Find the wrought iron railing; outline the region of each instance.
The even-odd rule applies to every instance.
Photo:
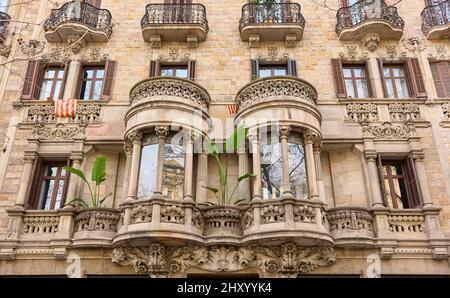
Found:
[[[288,24],[291,23],[298,24],[304,26],[306,21],[301,13],[301,8],[300,4],[296,3],[284,3],[262,4],[256,4],[251,3],[245,4],[242,8],[242,13],[240,21],[240,31],[246,26],[256,24],[284,23]]]
[[[336,32],[339,36],[343,30],[351,28],[368,21],[372,21],[377,20],[389,23],[393,28],[404,29],[404,21],[398,14],[397,8],[386,4],[384,0],[362,0],[350,6],[340,8],[337,12],[337,17]]]
[[[167,24],[193,24],[202,26],[208,32],[208,24],[206,14],[206,9],[204,5],[200,4],[148,4],[145,9],[145,13],[141,21],[142,28],[150,25]]]
[[[446,25],[450,23],[450,0],[447,0],[437,4],[429,6],[424,9],[421,14],[422,18],[422,30],[426,35],[433,27]]]
[[[112,17],[110,11],[105,9],[101,9],[90,4],[89,3],[81,2],[79,8],[74,0],[63,5],[63,6],[57,9],[52,9],[50,16],[44,23],[44,31],[54,30],[63,23],[72,23],[74,22],[81,23],[95,30],[99,30],[105,32],[110,37],[112,33]]]
[[[6,29],[9,23],[10,17],[8,14],[1,12],[0,13],[0,41],[4,41],[4,40],[6,37]]]

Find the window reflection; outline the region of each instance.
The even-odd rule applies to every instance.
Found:
[[[184,177],[185,155],[184,146],[176,144],[165,144],[164,151],[163,174],[163,185],[162,190],[164,198],[175,199],[182,199],[183,195]]]
[[[297,143],[293,143],[289,142],[288,147],[289,176],[292,194],[297,198],[302,199],[308,199],[308,188],[305,156],[304,149],[303,145]]]
[[[282,190],[282,166],[281,143],[276,143],[274,144],[261,144],[261,166],[262,188],[262,195],[263,199],[275,199],[280,197]]]
[[[143,146],[141,156],[140,171],[137,197],[140,199],[150,198],[152,194],[156,191],[157,164],[158,148],[158,144],[151,144]]]

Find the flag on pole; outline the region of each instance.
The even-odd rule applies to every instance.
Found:
[[[237,105],[235,104],[228,104],[227,107],[229,115],[233,115],[236,114],[237,110]]]
[[[76,110],[77,100],[75,99],[72,99],[68,100],[56,100],[55,103],[55,113],[56,117],[74,117],[76,114]]]

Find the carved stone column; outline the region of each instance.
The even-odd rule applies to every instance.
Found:
[[[418,177],[417,178],[419,183],[422,196],[423,204],[424,208],[428,207],[432,207],[433,205],[431,197],[429,190],[426,174],[425,169],[423,164],[424,154],[421,152],[415,152],[411,155],[414,160],[416,171]]]
[[[71,60],[70,63],[66,81],[69,82],[76,82],[78,73],[81,66],[80,62],[76,60]],[[66,84],[64,91],[63,98],[64,99],[68,99],[75,98],[75,93],[77,92],[75,84]]]
[[[193,179],[193,163],[194,141],[194,135],[190,132],[187,137],[185,139],[185,164],[184,187],[184,195],[183,199],[189,201],[193,201],[192,191]]]
[[[253,200],[257,200],[262,198],[261,193],[261,187],[262,189],[261,180],[261,162],[260,143],[259,136],[257,131],[255,131],[249,135],[249,139],[251,143],[252,147],[253,170],[253,174],[255,174],[255,176],[253,180]]]
[[[169,132],[169,127],[167,126],[156,126],[155,129],[156,134],[158,137],[158,150],[157,171],[157,178],[156,189],[155,194],[158,196],[162,196],[163,174],[164,151],[165,142]]]
[[[206,152],[205,152],[202,147],[201,151],[202,150],[198,155],[197,168],[197,177],[196,198],[196,202],[199,203],[206,203],[208,200],[208,193],[206,188],[205,188],[207,185],[208,175],[207,171],[208,167],[208,156]]]
[[[293,196],[291,189],[291,186],[289,172],[289,162],[288,141],[288,137],[291,130],[292,129],[288,126],[282,126],[279,128],[282,160],[283,185],[283,192],[282,194],[284,198],[288,197],[292,198]]]
[[[375,152],[365,152],[364,155],[367,164],[369,180],[370,182],[370,187],[372,194],[373,204],[372,202],[372,207],[384,208],[382,195],[379,183],[379,179],[377,167],[376,163],[377,155]]]
[[[21,180],[19,187],[18,194],[16,200],[16,206],[23,207],[25,206],[25,204],[27,192],[32,175],[33,164],[37,156],[33,153],[28,154],[27,152],[24,157],[25,164],[24,165]]]
[[[132,200],[136,199],[137,192],[138,188],[138,182],[139,174],[140,162],[142,147],[142,133],[138,131],[134,131],[127,137],[133,145],[131,163],[130,176],[129,180],[127,200]]]
[[[384,92],[383,89],[381,75],[378,62],[376,58],[369,58],[367,62],[370,80],[371,83],[374,88],[374,96],[379,98],[383,97]]]
[[[126,156],[126,162],[124,175],[123,186],[123,196],[121,197],[125,198],[126,197],[128,193],[128,189],[130,178],[130,174],[132,159],[133,146],[130,142],[126,142],[123,148]]]
[[[246,174],[249,173],[248,160],[248,155],[246,151],[245,141],[238,149],[238,176],[241,177]],[[239,183],[239,199],[250,199],[250,179],[246,179]]]
[[[319,198],[322,202],[326,203],[325,192],[325,188],[322,176],[321,157],[321,146],[318,144],[316,144],[313,149],[314,151],[314,156],[316,173],[316,177],[318,188]]]
[[[310,199],[318,199],[319,197],[317,183],[317,179],[315,162],[314,157],[313,144],[318,141],[319,135],[312,130],[308,130],[304,133],[305,147],[305,153],[307,173],[308,179]]]
[[[75,199],[77,190],[80,180],[78,176],[76,175],[71,174],[69,180],[67,194],[66,198],[66,202],[69,202]],[[72,162],[72,167],[78,170],[81,169],[81,165],[83,160],[83,156],[82,152],[73,152],[70,157],[70,159]]]

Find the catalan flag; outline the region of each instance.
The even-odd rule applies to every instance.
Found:
[[[74,117],[76,114],[76,110],[77,100],[75,99],[72,99],[68,100],[56,100],[55,103],[55,113],[56,117]]]
[[[228,104],[227,107],[229,115],[233,115],[236,114],[237,110],[237,105],[235,104]]]

